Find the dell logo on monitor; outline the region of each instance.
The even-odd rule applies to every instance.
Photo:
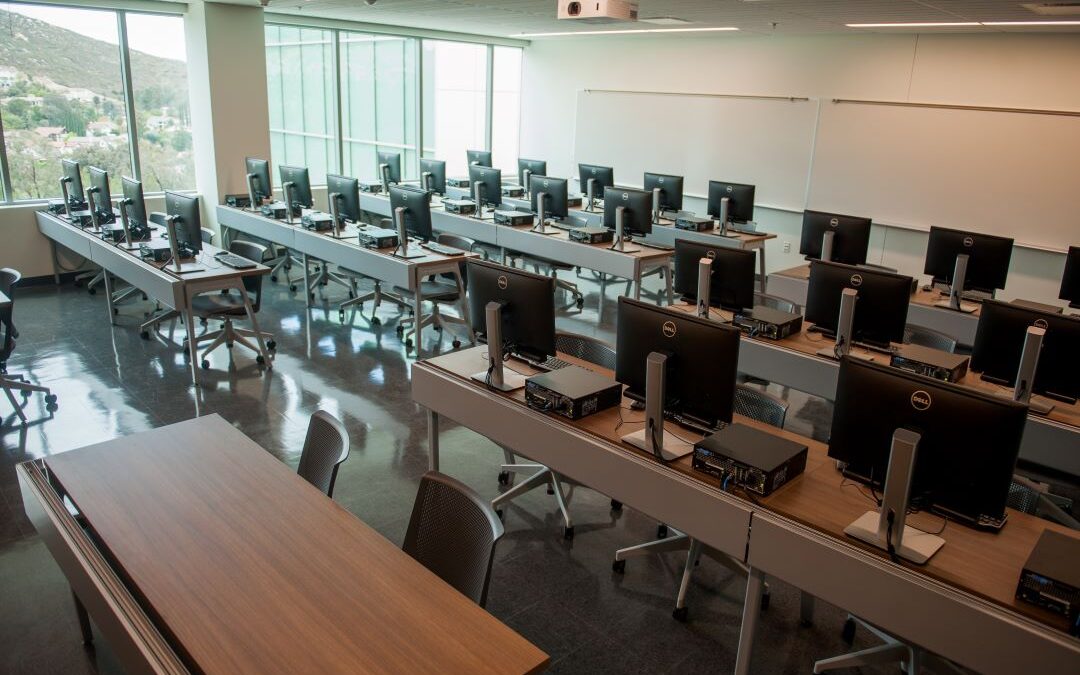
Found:
[[[966,247],[972,247],[974,243],[974,241],[972,237],[968,236],[963,239],[963,245]]]
[[[834,228],[838,227],[839,222],[837,218],[831,218],[829,222],[830,227]]]
[[[497,280],[497,284],[500,289],[505,290],[508,286],[508,278],[504,275],[500,275]]]
[[[850,279],[850,284],[854,287],[860,286],[863,281],[862,275],[858,274],[853,274]]]
[[[657,180],[658,184],[663,184],[665,181],[664,177],[659,177]]]
[[[1048,322],[1044,319],[1041,318],[1034,321],[1033,326],[1044,330],[1048,329]]]
[[[671,321],[666,321],[662,327],[662,332],[665,337],[671,338],[675,336],[677,332],[676,325]]]
[[[549,182],[548,180],[544,180],[543,183],[543,187],[548,188],[549,186]]]
[[[628,201],[629,197],[628,193],[624,193],[626,192],[622,193],[622,200],[624,201]]]
[[[727,186],[726,187],[726,192],[731,193],[733,193],[733,187],[729,185]]]
[[[930,408],[932,403],[932,400],[928,392],[921,390],[916,390],[911,396],[911,404],[917,411],[924,411]]]
[[[710,250],[706,252],[706,257],[711,260],[714,260],[716,256],[716,252],[714,250]]]

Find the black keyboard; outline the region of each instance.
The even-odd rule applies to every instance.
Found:
[[[436,253],[447,256],[461,256],[465,252],[459,249],[435,243],[426,243],[421,245],[421,247]]]
[[[648,248],[665,251],[674,251],[674,246],[655,242],[637,239],[633,239],[633,243]]]
[[[255,263],[241,256],[225,252],[214,255],[215,260],[225,265],[235,269],[250,269],[256,267]]]
[[[559,370],[574,365],[564,361],[555,357],[548,357],[545,361],[531,364],[542,370],[549,371]]]

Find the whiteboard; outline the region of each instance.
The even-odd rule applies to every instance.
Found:
[[[684,176],[684,188],[687,195],[706,196],[710,179],[756,184],[755,203],[761,206],[801,211],[804,205],[813,150],[818,101],[729,97],[704,95],[582,90],[578,93],[574,146],[574,164],[587,163],[614,167],[616,184],[640,187],[645,171]]]
[[[1080,242],[1080,117],[997,111],[888,106],[823,102],[807,207],[872,217],[875,222],[922,230],[937,225],[1011,237],[1022,245],[1060,250]]]

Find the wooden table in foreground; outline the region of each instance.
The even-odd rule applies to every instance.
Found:
[[[736,420],[806,444],[809,451],[806,473],[768,498],[754,502],[720,489],[719,482],[691,469],[689,457],[666,465],[619,441],[621,435],[641,428],[643,413],[629,412],[609,409],[575,422],[526,407],[522,392],[493,392],[468,376],[484,363],[482,346],[418,362],[413,367],[413,398],[429,410],[429,439],[432,467],[439,466],[439,420],[444,416],[681,531],[751,565],[736,670],[741,675],[749,671],[764,574],[781,578],[817,597],[858,614],[895,635],[970,668],[987,673],[1076,673],[1080,664],[1080,641],[1065,634],[1063,618],[1014,599],[1019,573],[1038,536],[1046,529],[1067,529],[1012,510],[1007,525],[997,534],[950,523],[942,534],[947,545],[925,567],[894,563],[881,551],[845,536],[842,529],[873,505],[852,486],[845,488],[824,444],[742,418]],[[911,523],[935,530],[942,521],[934,516],[919,515]],[[511,362],[512,368],[528,375],[535,372],[523,363]],[[581,365],[581,361],[559,354],[561,359]]]
[[[531,673],[546,667],[547,656],[312,486],[216,414],[16,466],[26,512],[67,577],[76,596],[130,673],[432,673],[436,672]],[[64,495],[78,508],[85,531],[63,506]]]

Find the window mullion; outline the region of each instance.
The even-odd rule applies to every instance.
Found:
[[[2,111],[0,111],[0,182],[3,182],[0,186],[4,201],[10,203],[14,201],[14,194],[8,162],[6,142],[4,132],[2,116]]]
[[[128,124],[128,137],[130,158],[133,175],[136,180],[141,180],[141,168],[138,141],[138,135],[131,70],[130,57],[126,26],[126,13],[121,10],[116,12],[117,20],[120,56],[121,72],[126,112]]]

